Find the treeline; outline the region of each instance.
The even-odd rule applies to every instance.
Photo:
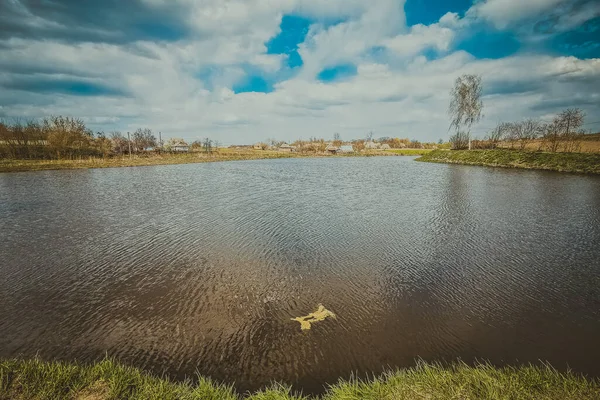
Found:
[[[107,156],[132,152],[140,152],[157,145],[157,139],[150,129],[137,129],[129,139],[120,132],[116,131],[108,134],[104,132],[94,132],[86,126],[82,119],[60,116],[53,116],[42,119],[41,122],[31,120],[24,122],[17,120],[12,122],[0,121],[0,155],[5,158],[26,159],[69,159],[90,156]]]
[[[406,148],[415,149],[432,149],[439,148],[443,143],[442,139],[438,143],[430,142],[422,142],[414,139],[393,137],[381,137],[377,139],[367,136],[367,139],[357,139],[350,142],[359,150],[361,150],[369,147],[368,143],[372,142],[381,146],[386,145],[393,149],[402,149]]]
[[[523,150],[527,149],[532,150],[552,152],[580,152],[585,133],[583,129],[585,114],[579,109],[566,109],[558,115],[549,123],[530,118],[515,122],[502,122],[489,132],[483,140],[472,140],[471,149],[485,149],[506,148]],[[453,149],[465,149],[469,148],[468,137],[458,137],[453,140]]]
[[[442,139],[437,143],[429,142],[421,142],[417,140],[413,140],[406,138],[402,138],[382,137],[375,140],[370,133],[365,139],[354,139],[347,141],[342,140],[339,134],[335,134],[332,140],[327,140],[323,138],[312,137],[307,140],[297,140],[291,143],[299,152],[323,152],[331,145],[337,147],[344,145],[351,145],[355,151],[361,151],[369,148],[369,144],[376,144],[380,147],[386,145],[393,149],[402,149],[406,148],[421,149],[432,149],[444,147]],[[274,139],[268,139],[264,142],[256,144],[263,149],[277,148],[287,143]],[[448,143],[445,147],[449,147]]]
[[[0,121],[0,157],[14,159],[75,159],[83,157],[105,157],[132,154],[141,154],[153,151],[170,151],[174,149],[185,149],[189,146],[182,139],[172,138],[165,143],[159,143],[156,136],[151,129],[137,129],[131,134],[115,131],[107,133],[101,131],[95,133],[85,125],[84,121],[78,118],[59,116],[46,117],[40,121],[33,120],[25,121],[17,120],[9,121]],[[201,148],[210,152],[214,150],[216,142],[206,138],[206,140],[194,142],[191,147],[196,149]]]

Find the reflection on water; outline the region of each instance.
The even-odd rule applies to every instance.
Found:
[[[18,355],[90,361],[108,354],[126,363],[178,378],[201,373],[236,385],[240,390],[253,389],[278,379],[310,392],[320,392],[323,384],[353,373],[377,373],[388,367],[413,365],[416,356],[427,360],[484,359],[500,364],[547,360],[558,366],[599,376],[600,347],[594,346],[600,327],[600,178],[574,175],[419,163],[400,157],[377,158],[293,159],[96,170],[0,174],[0,358]],[[293,319],[313,311],[321,303],[337,315],[312,324],[311,330],[301,330]]]

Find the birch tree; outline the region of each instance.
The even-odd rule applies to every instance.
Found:
[[[482,93],[482,81],[480,76],[467,74],[461,76],[456,79],[455,84],[450,93],[451,99],[448,109],[448,113],[451,119],[450,129],[454,129],[455,134],[451,136],[450,140],[454,149],[461,149],[468,148],[471,128],[475,123],[479,122],[482,116],[483,104],[481,99]]]

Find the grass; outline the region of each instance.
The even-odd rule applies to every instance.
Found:
[[[278,384],[255,393],[237,394],[233,388],[201,377],[195,382],[174,382],[145,373],[135,368],[123,366],[109,359],[90,365],[55,362],[45,362],[38,359],[24,360],[11,359],[0,361],[0,399],[68,399],[91,400],[126,399],[233,399],[271,400],[310,399],[335,400],[366,399],[498,399],[582,399],[600,399],[600,382],[570,372],[560,373],[548,365],[495,368],[485,363],[474,367],[461,363],[445,366],[420,363],[414,368],[398,370],[368,381],[354,380],[342,380],[328,388],[325,394],[320,397],[309,397],[294,393],[289,387]]]
[[[223,161],[244,160],[286,158],[294,157],[297,155],[291,153],[264,151],[231,151],[225,150],[209,154],[201,153],[168,154],[136,155],[131,158],[127,156],[119,157],[95,158],[86,158],[71,160],[38,160],[4,159],[0,160],[0,172],[13,172],[46,170],[69,169],[104,168],[157,165],[180,164]]]
[[[441,150],[437,150],[427,154],[417,159],[419,161],[459,164],[514,168],[535,169],[582,173],[600,174],[600,154],[582,153],[551,153],[497,149],[495,150],[461,150],[457,151]]]
[[[6,159],[0,159],[0,172],[15,172],[49,170],[72,169],[103,168],[141,166],[197,163],[224,161],[267,159],[285,158],[330,157],[384,156],[403,155],[417,155],[429,151],[415,149],[365,152],[335,155],[308,153],[292,153],[273,151],[251,150],[238,150],[222,149],[217,152],[209,154],[201,152],[177,154],[158,154],[126,156],[122,156],[102,158],[91,158],[52,160]]]
[[[425,155],[433,151],[432,149],[392,149],[388,150],[384,150],[384,151],[398,155],[409,156]]]

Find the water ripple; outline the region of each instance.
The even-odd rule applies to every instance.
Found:
[[[198,372],[226,382],[234,382],[239,390],[255,389],[278,379],[310,393],[322,391],[324,385],[346,376],[378,373],[385,368],[412,365],[417,357],[428,360],[487,359],[500,364],[543,360],[597,376],[600,352],[589,347],[600,329],[600,180],[596,177],[417,163],[408,158],[382,158],[274,160],[82,171],[0,174],[0,357],[19,355],[90,361],[108,354],[128,363],[176,378],[193,377]],[[338,316],[314,324],[310,331],[302,331],[292,318],[313,312],[320,302]]]

